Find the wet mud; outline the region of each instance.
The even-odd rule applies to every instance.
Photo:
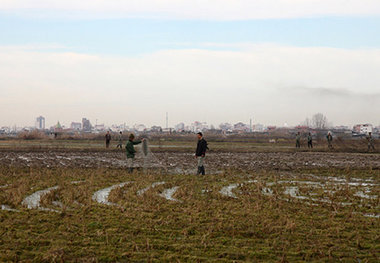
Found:
[[[228,169],[239,169],[248,171],[265,169],[280,170],[307,169],[316,168],[365,168],[380,169],[380,154],[342,153],[323,153],[309,152],[289,153],[279,152],[277,153],[211,153],[207,155],[205,162],[206,172],[213,173]],[[47,152],[0,152],[0,165],[19,166],[66,167],[81,168],[127,168],[126,158],[124,152],[70,152],[51,151]],[[144,167],[145,160],[145,167],[161,169],[172,173],[177,172],[182,174],[192,173],[195,171],[196,161],[192,153],[154,153],[154,158],[149,158],[148,163],[141,152],[137,156],[135,162],[135,167]]]

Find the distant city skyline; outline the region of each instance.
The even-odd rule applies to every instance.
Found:
[[[223,129],[230,129],[226,127],[229,125],[232,127],[236,125],[244,124],[247,129],[261,127],[260,129],[271,126],[282,127],[287,127],[308,126],[312,128],[311,118],[308,118],[296,124],[292,125],[285,123],[281,125],[275,125],[261,122],[257,122],[253,119],[228,122],[226,121],[219,123],[210,123],[206,121],[193,120],[189,122],[181,121],[171,124],[167,126],[166,119],[164,124],[157,124],[150,125],[143,122],[135,123],[130,123],[126,122],[120,123],[111,123],[109,124],[98,122],[98,119],[93,120],[83,117],[82,116],[81,121],[73,120],[68,123],[65,123],[58,120],[47,125],[45,124],[46,118],[41,115],[34,119],[34,125],[0,125],[0,128],[5,127],[12,128],[16,126],[18,128],[34,128],[42,130],[48,130],[58,125],[66,129],[90,131],[92,129],[107,129],[111,128],[120,130],[125,128],[129,129],[133,129],[139,126],[147,128],[147,129],[160,127],[161,129],[170,128],[176,130],[189,130],[191,126],[196,125],[209,128],[213,127],[217,129],[224,127]],[[356,125],[363,124],[369,124],[374,126],[372,127],[380,127],[380,124],[365,122],[358,122],[352,125],[338,124],[334,124],[327,119],[327,123],[328,127],[343,127],[352,128]],[[168,114],[164,116],[168,116]]]
[[[204,121],[216,125],[223,122],[248,122],[252,117],[256,123],[281,126],[287,123],[293,127],[317,112],[323,113],[335,125],[353,125],[359,123],[380,124],[380,33],[380,2],[375,0],[350,1],[336,0],[301,1],[297,0],[279,1],[272,0],[242,1],[213,0],[194,3],[190,0],[164,1],[143,0],[139,1],[45,1],[5,0],[0,3],[0,126],[24,125],[33,126],[36,116],[44,115],[48,127],[59,121],[67,126],[73,121],[80,122],[82,117],[107,125],[122,123],[166,126],[166,112],[169,112],[169,125],[173,126],[180,122]]]

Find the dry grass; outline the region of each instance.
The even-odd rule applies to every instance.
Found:
[[[274,196],[265,196],[260,192],[266,183],[292,178],[295,174],[265,171],[248,174],[235,171],[226,172],[220,175],[200,177],[180,175],[150,174],[137,173],[130,175],[121,169],[22,168],[0,167],[0,185],[10,184],[7,188],[1,189],[0,202],[20,210],[20,212],[0,211],[0,261],[33,261],[60,262],[69,261],[88,262],[143,261],[192,261],[230,262],[255,261],[278,262],[313,261],[378,262],[380,255],[380,219],[364,217],[361,213],[377,213],[379,208],[379,200],[362,200],[354,196],[357,188],[340,185],[331,196],[334,202],[310,206],[303,201],[284,196],[284,184],[277,184],[272,187]],[[310,170],[297,173],[297,178],[304,181],[304,174],[312,173],[321,177],[370,178],[379,184],[380,172],[368,170]],[[59,213],[25,209],[20,205],[23,198],[31,193],[56,185],[60,187],[42,198],[43,206],[59,210]],[[108,206],[95,203],[91,198],[97,190],[116,184],[129,181],[133,183],[114,189],[108,199],[118,205]],[[244,184],[233,190],[238,199],[223,196],[219,192],[224,185],[256,179],[257,183]],[[181,186],[173,196],[182,202],[168,201],[158,195],[166,189],[176,186]],[[300,193],[323,197],[329,195],[319,190],[300,186]],[[148,189],[141,197],[136,192],[154,183],[163,181],[167,184]],[[353,206],[340,206],[341,201],[355,202]],[[56,208],[51,201],[63,202],[63,208]],[[373,188],[370,194],[379,196],[379,188]],[[83,181],[75,185],[71,181]]]

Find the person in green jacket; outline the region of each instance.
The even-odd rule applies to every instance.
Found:
[[[135,134],[130,134],[129,139],[126,145],[126,151],[128,168],[129,173],[132,173],[133,171],[133,165],[136,151],[134,147],[134,145],[140,144],[144,139],[141,141],[134,141],[135,136],[133,135]]]

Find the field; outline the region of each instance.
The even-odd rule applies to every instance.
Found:
[[[295,151],[290,143],[272,145],[264,143],[222,142],[210,142],[211,149],[206,162],[206,176],[195,176],[193,149],[194,142],[153,141],[147,169],[136,169],[132,175],[127,172],[124,152],[116,149],[104,149],[101,141],[35,141],[13,140],[0,142],[0,261],[47,262],[144,262],[148,261],[167,262],[323,262],[328,261],[359,262],[378,262],[380,258],[380,211],[379,207],[380,183],[380,153],[351,152],[352,147],[338,148],[330,153],[322,145],[311,151]],[[141,167],[144,161],[143,155],[138,153],[136,166]]]

